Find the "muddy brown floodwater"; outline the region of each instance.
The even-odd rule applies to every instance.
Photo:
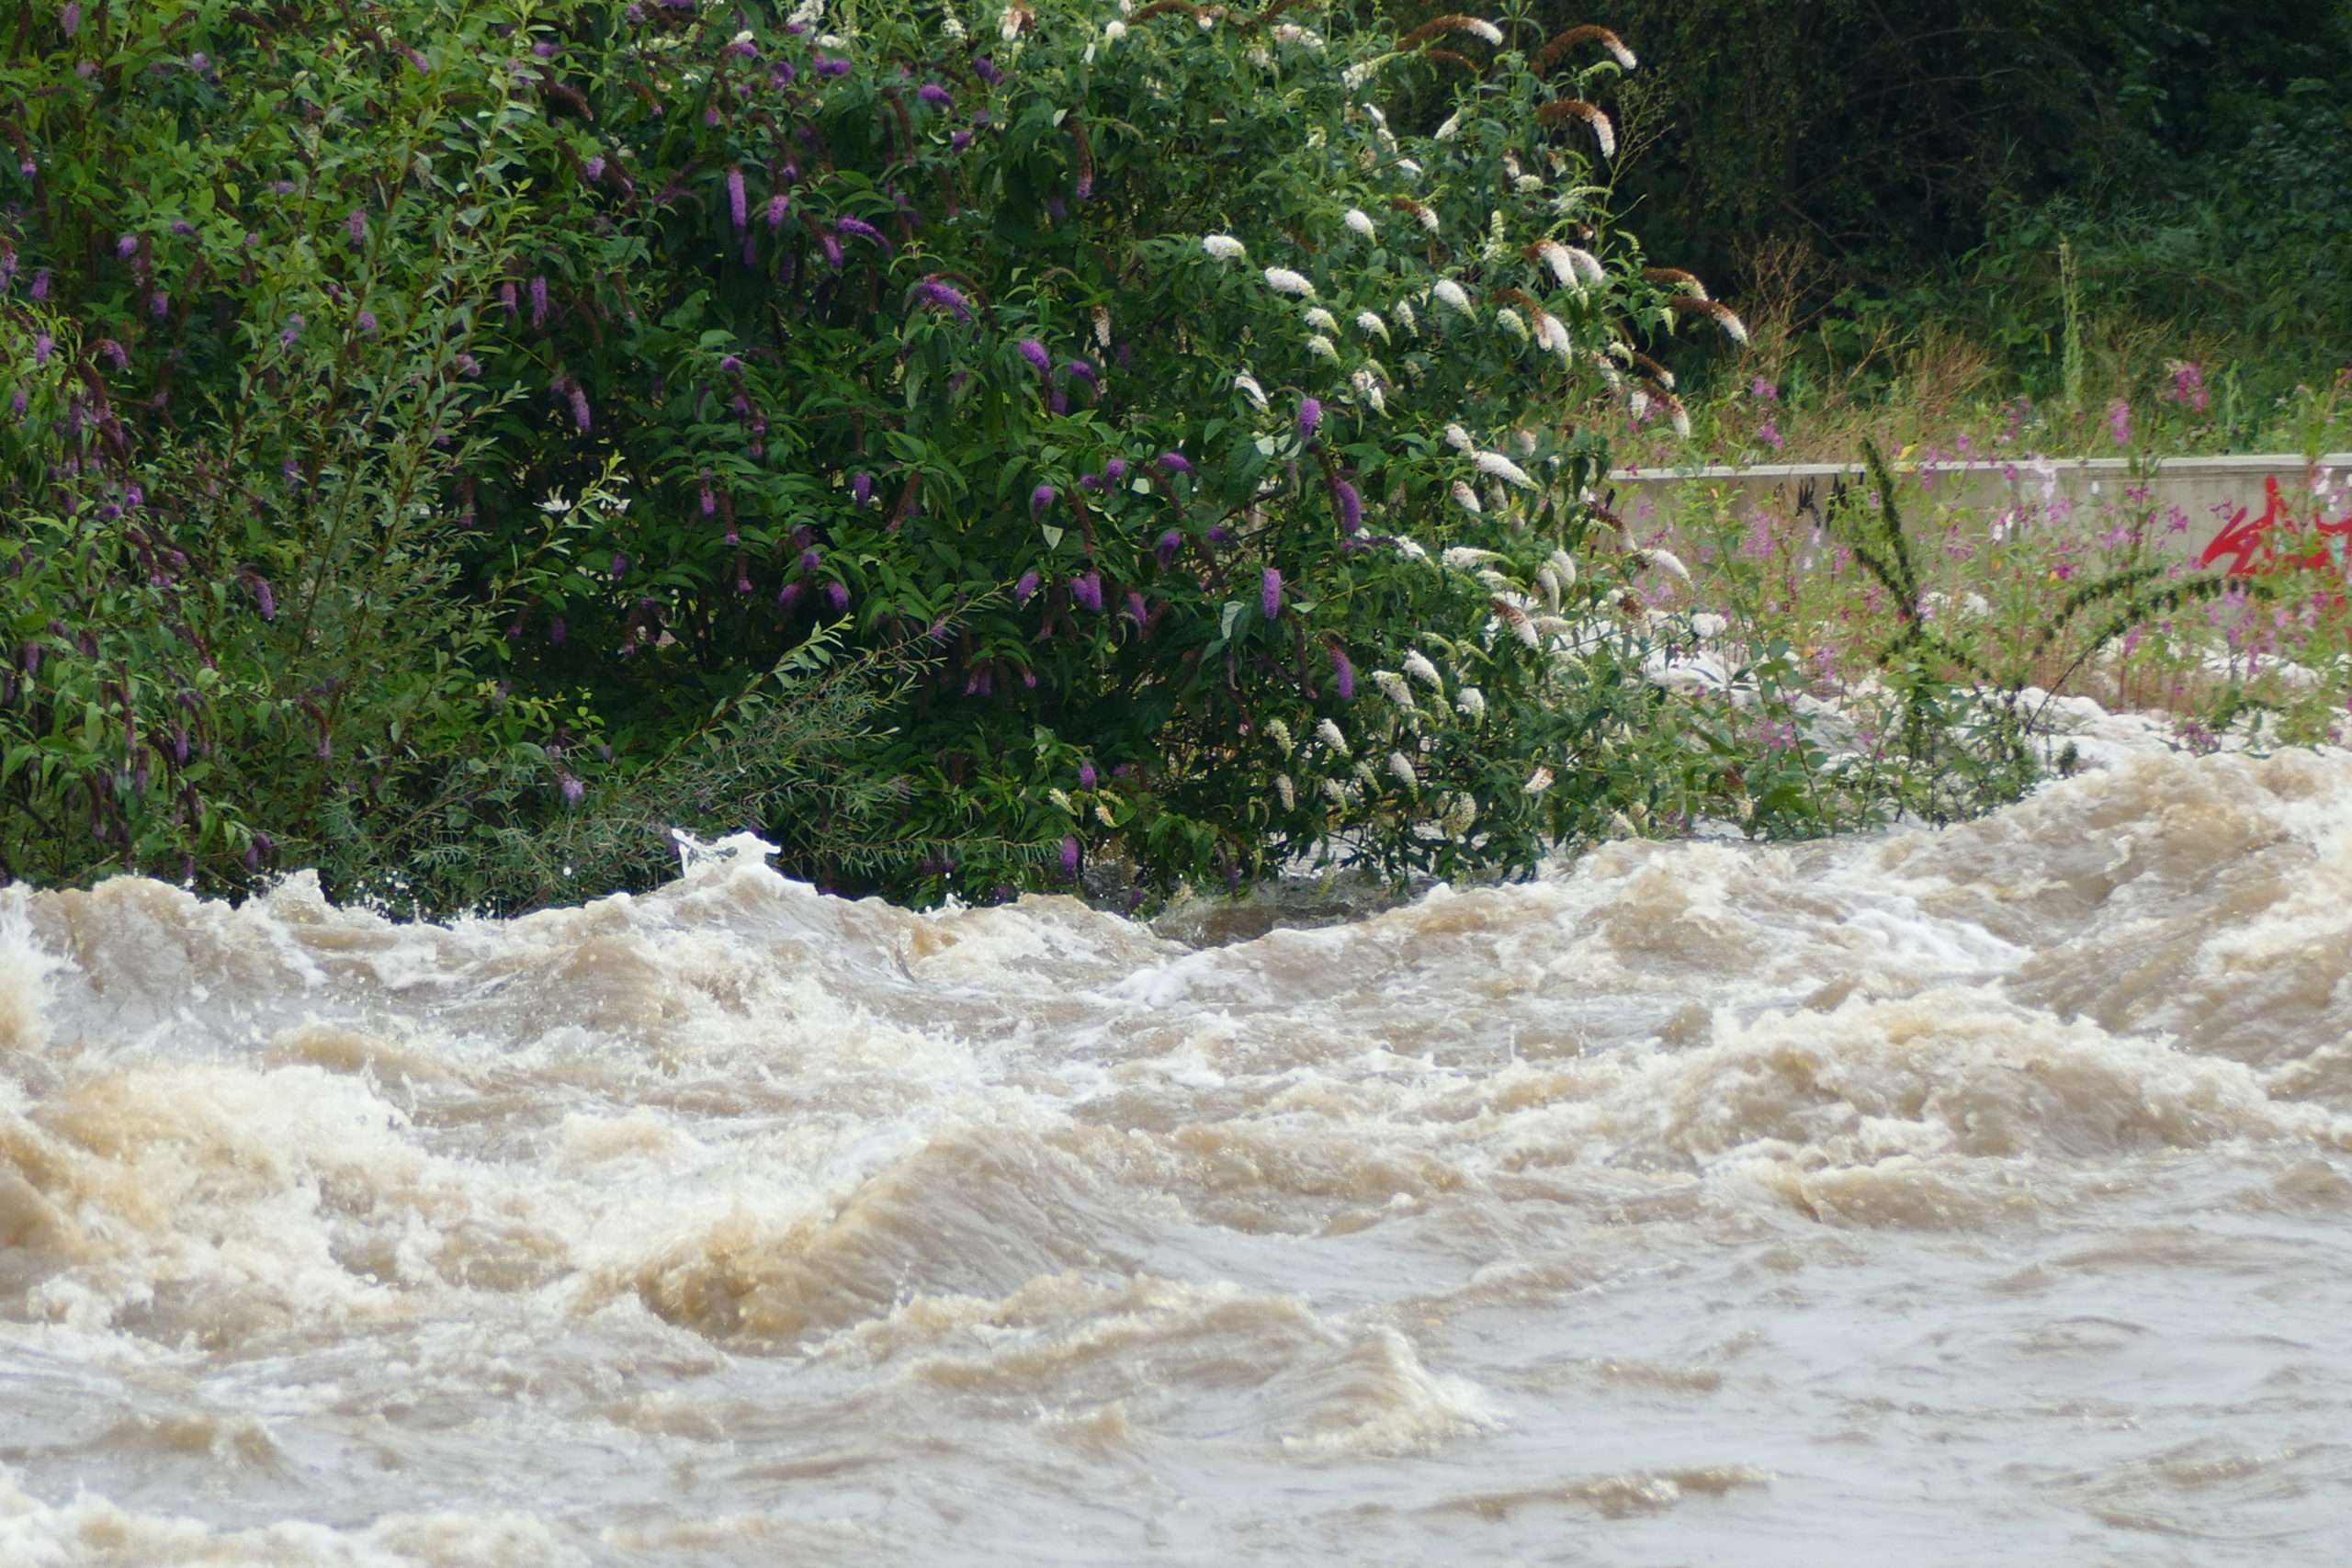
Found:
[[[418,927],[327,906],[306,877],[239,908],[133,878],[79,893],[0,893],[0,1563],[17,1565],[1060,1564],[2329,1564],[2352,1554],[2352,760],[2130,757],[1972,825],[1789,848],[1717,841],[1610,844],[1531,885],[1433,895],[1352,922],[1198,950],[1059,897],[924,915],[822,896],[739,853],[656,892],[511,919]]]

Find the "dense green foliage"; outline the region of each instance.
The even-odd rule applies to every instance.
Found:
[[[2064,321],[2070,303],[2111,360],[2098,401],[2120,381],[2161,376],[2166,356],[2229,361],[2267,397],[2352,363],[2352,6],[2329,0],[1949,0],[1896,8],[1852,0],[1656,0],[1615,19],[1645,65],[1608,99],[1627,143],[1612,195],[1653,252],[1807,333],[1804,352],[1849,367],[1880,344],[1953,332],[1980,346],[2009,386],[2044,399],[2065,389]],[[1563,0],[1543,0],[1544,23],[1613,19]]]
[[[1868,786],[1816,774],[1781,721],[1779,654],[1746,674],[1746,705],[1666,694],[1640,667],[1676,634],[1665,576],[1639,598],[1623,578],[1653,566],[1581,499],[1607,456],[1589,417],[1633,386],[1625,343],[1737,323],[1641,275],[1639,250],[1609,223],[1588,104],[1621,69],[1593,37],[1452,23],[1408,40],[1278,5],[1258,17],[1161,1],[1123,21],[1071,6],[956,17],[923,5],[820,10],[425,0],[366,8],[120,1],[26,11],[0,88],[20,164],[6,197],[5,558],[11,576],[0,846],[9,874],[62,880],[130,866],[229,886],[276,863],[320,863],[337,887],[429,907],[509,906],[658,874],[657,822],[762,828],[803,874],[919,896],[1064,883],[1097,854],[1146,891],[1254,876],[1317,847],[1395,874],[1523,869],[1550,844],[1634,821],[1722,813],[1765,830],[1813,830],[1870,809]],[[1437,111],[1391,126],[1374,102],[1449,83]]]

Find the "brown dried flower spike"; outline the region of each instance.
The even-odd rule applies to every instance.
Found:
[[[1453,33],[1467,33],[1493,46],[1499,46],[1503,41],[1503,33],[1496,25],[1484,19],[1464,15],[1453,14],[1436,17],[1400,38],[1397,47],[1400,52],[1414,50],[1442,35]]]
[[[1635,69],[1638,63],[1635,55],[1616,33],[1607,28],[1588,24],[1569,28],[1555,36],[1536,55],[1532,65],[1540,72],[1549,70],[1563,55],[1582,43],[1597,41],[1626,72]]]

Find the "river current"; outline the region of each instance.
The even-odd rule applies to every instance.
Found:
[[[307,876],[238,908],[129,877],[81,893],[0,892],[0,1564],[58,1565],[1023,1564],[2324,1564],[2352,1551],[2352,758],[2117,756],[1984,821],[1794,847],[1710,840],[1608,843],[1525,886],[1445,891],[1344,923],[1196,946],[1059,897],[922,914],[820,895],[743,852],[713,855],[662,890],[515,919],[414,926],[328,905]]]

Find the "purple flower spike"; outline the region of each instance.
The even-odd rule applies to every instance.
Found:
[[[853,477],[851,488],[854,503],[861,508],[869,502],[873,491],[873,477],[869,472],[860,471]]]
[[[509,321],[513,320],[517,312],[517,292],[514,285],[511,280],[501,284],[498,292],[498,297]]]
[[[973,320],[967,299],[958,290],[935,279],[926,279],[916,287],[915,295],[926,303],[952,313],[960,323],[968,323]]]
[[[1103,607],[1102,587],[1099,572],[1091,570],[1073,579],[1071,585],[1073,596],[1078,603],[1091,613],[1101,615]]]
[[[1091,760],[1081,761],[1078,776],[1079,788],[1083,792],[1091,792],[1097,789],[1099,783],[1099,776],[1095,766]]]
[[[1060,847],[1060,859],[1063,874],[1067,877],[1074,878],[1078,874],[1080,863],[1080,842],[1075,835],[1064,835]]]
[[[1160,454],[1158,460],[1161,468],[1170,473],[1192,476],[1194,472],[1193,465],[1180,453],[1170,451]]]
[[[254,594],[258,611],[266,621],[274,621],[277,614],[277,605],[273,590],[267,580],[256,572],[248,572],[249,580]]]
[[[1067,414],[1069,408],[1069,400],[1067,395],[1062,389],[1056,388],[1049,393],[1048,401],[1050,412],[1057,415]]]
[[[116,244],[116,253],[119,259],[129,259],[136,253],[138,243],[137,235],[126,233],[119,236]]]
[[[1221,525],[1212,526],[1207,532],[1206,536],[1211,545],[1221,547],[1233,543],[1234,536],[1231,530]]]
[[[544,330],[549,311],[549,294],[548,279],[544,275],[535,275],[530,282],[531,324],[534,330]]]
[[[606,166],[606,160],[601,155],[595,155],[588,159],[583,165],[583,172],[592,183],[602,179]]]
[[[1269,566],[1261,572],[1261,604],[1264,615],[1269,620],[1278,618],[1281,613],[1283,599],[1283,576],[1279,570]]]
[[[1040,342],[1034,338],[1023,338],[1017,344],[1018,352],[1035,370],[1041,377],[1049,375],[1051,367],[1050,356]]]
[[[70,0],[61,12],[60,20],[61,30],[65,38],[72,39],[77,35],[81,20],[82,6],[77,0]]]
[[[548,630],[549,641],[552,646],[559,648],[565,646],[568,635],[568,629],[565,618],[561,616],[551,617]]]
[[[1114,457],[1105,465],[1104,476],[1107,480],[1114,483],[1123,480],[1128,471],[1129,464],[1122,457]]]
[[[1171,529],[1165,532],[1157,542],[1156,552],[1161,564],[1165,566],[1172,563],[1181,550],[1182,542],[1182,535],[1177,530]]]
[[[34,345],[34,355],[37,367],[46,367],[55,347],[52,335],[44,332],[36,334]]]
[[[1302,439],[1310,439],[1317,434],[1322,412],[1322,407],[1318,400],[1312,397],[1306,397],[1301,400],[1298,415],[1298,428]]]
[[[851,62],[845,59],[831,58],[820,53],[814,56],[814,68],[820,76],[837,78],[848,74],[853,68]]]
[[[1091,363],[1083,359],[1076,359],[1068,364],[1066,370],[1069,375],[1091,386],[1096,381],[1096,372]]]
[[[1351,662],[1342,649],[1334,642],[1329,649],[1334,671],[1335,689],[1341,701],[1352,701],[1355,694],[1355,672]]]
[[[803,549],[798,558],[798,564],[801,570],[807,572],[814,572],[821,568],[822,560],[822,552],[811,545]]]
[[[887,258],[894,254],[890,241],[877,229],[859,219],[844,217],[837,220],[836,228],[839,232],[867,240],[882,250]]]
[[[739,232],[748,228],[748,201],[743,173],[740,166],[731,166],[727,170],[726,180],[730,218],[735,228]]]
[[[10,401],[12,414],[20,421],[25,417],[28,406],[28,399],[27,391],[22,388],[18,388],[12,394]]]
[[[796,606],[804,591],[803,585],[798,581],[785,584],[778,592],[776,602],[780,609],[788,613]]]
[[[834,270],[839,271],[843,264],[843,254],[839,240],[830,233],[820,235],[820,243],[828,263]]]
[[[162,321],[168,316],[170,306],[170,297],[164,290],[157,289],[152,297],[150,302],[150,312],[154,321]]]
[[[850,606],[851,593],[844,584],[837,581],[826,584],[825,592],[836,614],[845,614]]]
[[[368,227],[367,217],[362,209],[355,208],[347,217],[346,225],[351,243],[356,247],[364,243],[367,238]]]
[[[379,330],[379,322],[372,311],[364,309],[357,313],[356,320],[356,330],[363,335],[372,334]]]
[[[789,209],[789,198],[785,193],[778,193],[771,197],[767,209],[767,224],[772,231],[780,229]]]
[[[1057,497],[1056,488],[1049,484],[1039,484],[1033,491],[1031,498],[1033,520],[1041,517],[1050,508]]]
[[[29,289],[30,298],[36,301],[45,301],[50,295],[51,273],[47,267],[37,270]]]
[[[1041,582],[1040,574],[1033,570],[1023,573],[1017,581],[1014,588],[1015,605],[1024,605],[1037,592]]]
[[[992,86],[1001,80],[1001,73],[989,57],[983,55],[975,58],[972,63],[975,73]]]
[[[959,129],[951,132],[950,139],[951,149],[959,152],[968,149],[974,138],[971,130]]]
[[[722,356],[719,367],[722,372],[730,375],[740,373],[742,368],[741,358],[732,355]]]
[[[610,570],[610,578],[616,582],[628,575],[631,566],[631,558],[626,552],[616,552],[613,556]]]
[[[953,94],[944,86],[936,83],[926,83],[918,89],[918,97],[935,106],[945,107],[952,105]]]
[[[1138,627],[1144,626],[1148,620],[1147,601],[1139,591],[1130,591],[1126,597],[1126,613]]]
[[[706,516],[715,515],[717,512],[717,498],[707,482],[701,487],[699,496],[702,513]]]
[[[1339,513],[1341,529],[1344,534],[1354,535],[1361,527],[1363,505],[1360,493],[1351,483],[1344,479],[1334,481],[1334,495]]]

